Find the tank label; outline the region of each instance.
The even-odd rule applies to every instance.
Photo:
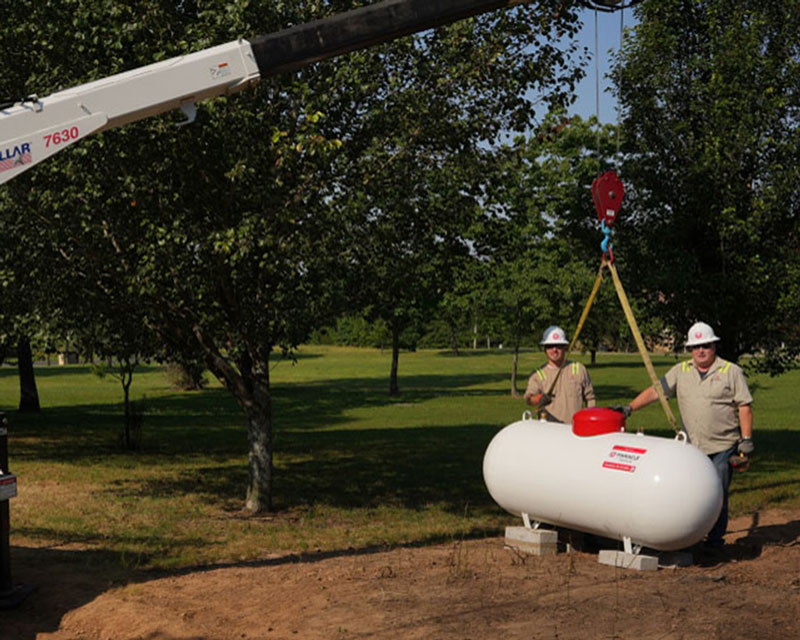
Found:
[[[622,452],[636,454],[644,454],[648,450],[639,448],[619,445],[615,445],[612,449],[612,451],[617,452]]]
[[[607,461],[604,461],[602,466],[604,468],[627,472],[632,473],[636,471],[636,466],[634,465],[625,464]]]
[[[636,471],[636,464],[647,451],[646,449],[620,445],[614,445],[603,463],[603,468],[632,473]]]

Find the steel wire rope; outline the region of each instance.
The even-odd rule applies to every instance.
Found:
[[[660,403],[671,426],[676,433],[680,432],[676,419],[669,405],[668,400],[653,366],[627,296],[614,264],[610,240],[611,229],[602,221],[603,230],[605,237],[601,246],[603,254],[596,278],[589,297],[582,312],[572,339],[568,346],[565,357],[570,353],[576,344],[601,285],[604,268],[608,268],[619,300],[648,374],[656,391]],[[598,174],[601,166],[600,121],[599,36],[598,11],[595,7],[595,88],[597,131],[597,152]],[[620,150],[621,110],[618,104],[616,110],[617,119],[616,144],[618,158]],[[624,4],[620,9],[620,50],[623,46],[624,32]],[[548,393],[552,392],[558,380],[561,368],[554,378]],[[540,410],[540,419],[544,412]],[[605,258],[608,252],[610,259]]]

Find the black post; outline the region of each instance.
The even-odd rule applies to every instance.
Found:
[[[10,556],[10,514],[9,505],[10,497],[16,496],[16,477],[10,473],[8,466],[8,421],[5,413],[0,412],[0,610],[12,608],[21,604],[28,594],[37,587],[30,585],[15,585],[11,579]]]
[[[0,599],[13,588],[10,572],[10,522],[9,499],[0,500]],[[8,458],[7,435],[8,422],[5,414],[0,412],[0,480],[10,473],[8,469]]]

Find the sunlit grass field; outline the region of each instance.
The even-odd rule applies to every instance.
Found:
[[[244,417],[229,393],[213,380],[203,392],[179,392],[170,387],[161,367],[144,367],[135,374],[131,395],[145,406],[141,451],[133,453],[121,449],[122,389],[113,378],[96,378],[86,366],[36,367],[42,411],[36,415],[17,413],[18,383],[16,368],[0,367],[0,409],[8,412],[10,468],[18,477],[19,495],[11,501],[11,545],[91,548],[125,567],[172,567],[258,559],[274,553],[328,551],[407,543],[427,543],[500,533],[515,520],[494,504],[482,481],[482,456],[490,440],[501,427],[520,418],[526,406],[510,393],[511,354],[506,351],[465,351],[459,358],[444,350],[400,354],[400,397],[388,396],[390,353],[367,349],[308,346],[301,349],[295,362],[275,358],[272,371],[276,452],[274,496],[275,513],[251,517],[242,511],[247,475],[247,444]],[[795,407],[800,371],[780,377],[752,376],[749,381],[754,400],[757,456],[751,470],[733,478],[731,505],[734,515],[775,507],[800,507],[800,422]],[[650,381],[637,354],[601,354],[590,370],[601,406],[627,402]],[[635,415],[628,426],[670,438],[672,432],[658,403]],[[522,391],[528,374],[544,360],[541,352],[522,353],[518,386]],[[659,374],[677,361],[672,356],[653,359]],[[587,355],[573,358],[589,364]]]

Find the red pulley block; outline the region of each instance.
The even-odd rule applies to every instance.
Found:
[[[614,223],[624,195],[624,188],[623,184],[614,171],[609,171],[594,179],[591,189],[593,198],[599,219],[609,225]]]

